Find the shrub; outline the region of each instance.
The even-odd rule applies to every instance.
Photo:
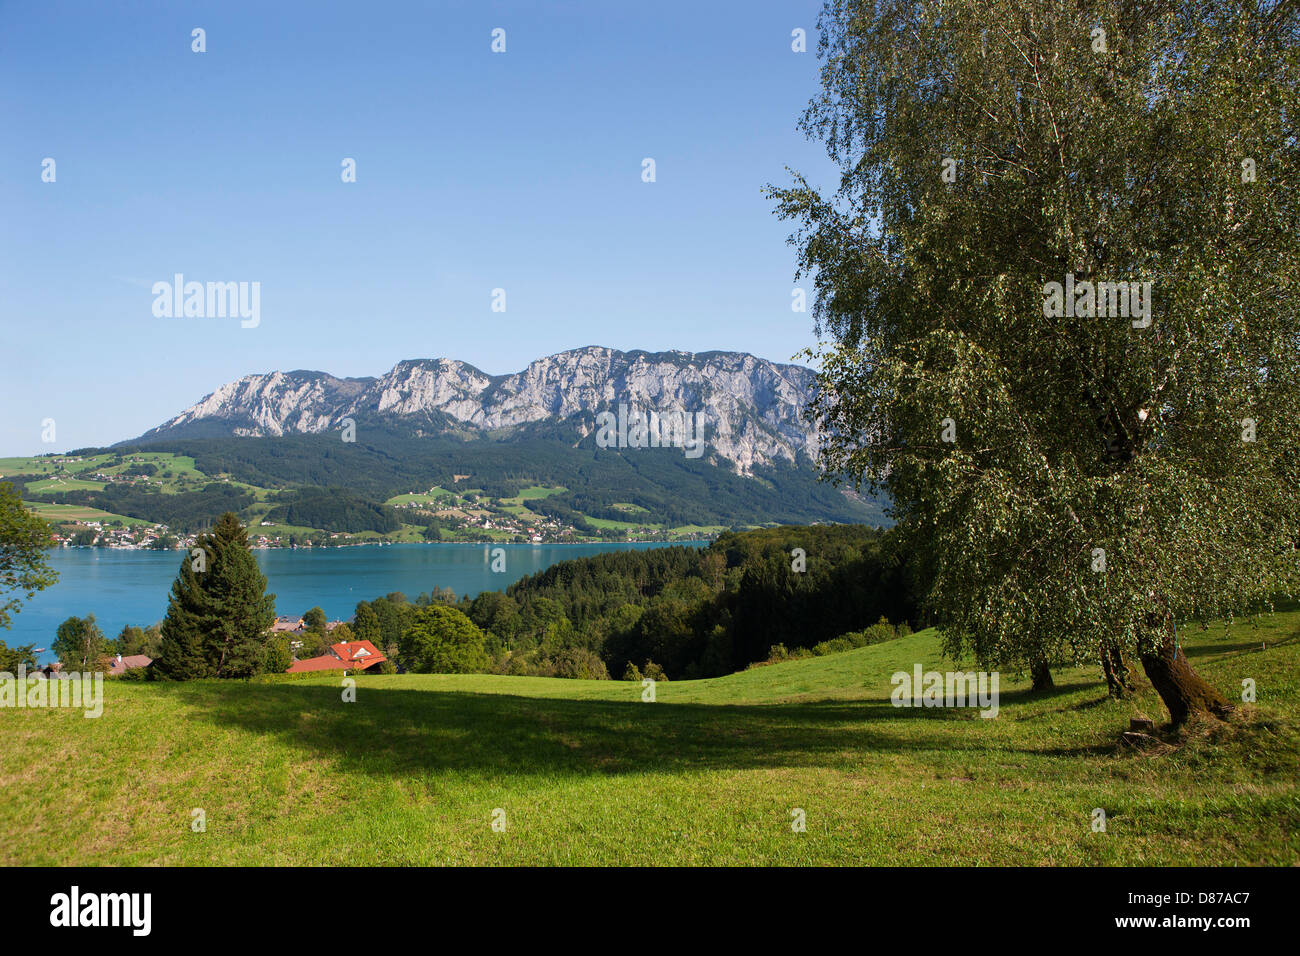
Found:
[[[262,671],[269,673],[284,673],[292,663],[292,655],[288,638],[281,636],[277,636],[268,640],[263,650],[262,661]]]
[[[642,670],[643,679],[647,678],[655,680],[657,682],[668,682],[669,679],[663,669],[657,664],[650,660],[647,660]]]
[[[511,653],[498,665],[497,672],[509,676],[530,676],[532,671],[527,660],[521,655]]]
[[[606,666],[599,656],[587,649],[578,647],[570,647],[562,651],[555,660],[553,671],[554,676],[562,678],[590,680],[609,680],[609,674]]]
[[[906,623],[894,627],[883,617],[876,623],[861,631],[850,632],[833,639],[821,642],[812,648],[812,653],[818,656],[846,651],[880,643],[913,633]]]
[[[883,616],[877,623],[870,626],[862,632],[865,636],[867,644],[875,644],[890,640],[898,636],[895,630]]]

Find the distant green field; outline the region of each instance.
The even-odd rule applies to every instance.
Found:
[[[355,704],[342,702],[338,676],[279,683],[110,684],[100,720],[69,711],[0,709],[0,823],[8,833],[50,837],[5,840],[0,864],[763,864],[1294,865],[1300,860],[1300,614],[1290,612],[1255,628],[1238,623],[1229,635],[1188,633],[1184,644],[1200,673],[1235,699],[1245,678],[1255,680],[1260,698],[1227,727],[1193,727],[1171,748],[1146,754],[1117,743],[1132,714],[1163,715],[1150,690],[1123,704],[1108,699],[1095,668],[1058,671],[1056,692],[1030,697],[1024,681],[1003,681],[999,716],[985,721],[969,710],[892,708],[889,675],[917,664],[948,670],[933,632],[841,654],[769,666],[713,680],[660,683],[655,703],[642,702],[640,684],[483,676],[361,676]],[[1107,831],[1092,832],[1091,813],[1106,809]],[[191,831],[194,809],[206,813],[206,832]],[[795,810],[806,815],[806,833],[791,830]],[[496,810],[505,832],[491,829]]]
[[[112,455],[100,455],[86,458],[79,461],[67,461],[66,456],[44,457],[12,457],[0,458],[0,475],[25,474],[53,474],[61,472],[70,475],[85,470],[96,470],[112,460]]]
[[[85,480],[77,478],[51,478],[29,483],[26,487],[27,492],[35,494],[45,494],[76,490],[103,490],[106,486],[106,482]]]
[[[508,500],[534,500],[544,498],[567,491],[568,489],[562,486],[549,487],[533,485],[522,489],[517,499],[502,499],[503,501]]]
[[[156,486],[165,493],[195,490],[215,479],[198,471],[192,457],[180,456],[167,452],[136,452],[124,456],[121,464],[111,464],[115,456],[100,455],[74,461],[60,455],[54,459],[38,457],[13,457],[0,459],[0,475],[32,474],[51,475],[49,479],[30,483],[27,487],[31,494],[43,494],[79,490],[103,490],[107,483],[89,478],[90,474],[120,475],[136,464],[154,464],[159,470],[154,476],[137,480]],[[248,488],[264,498],[265,490],[235,482],[239,486]]]
[[[550,487],[534,485],[521,489],[519,495],[509,498],[501,498],[497,500],[497,505],[506,511],[518,517],[534,519],[538,514],[527,507],[527,502],[543,499],[555,494],[562,493],[568,489],[561,486]]]
[[[56,523],[78,521],[117,522],[127,525],[150,525],[149,521],[122,515],[114,514],[90,507],[75,505],[67,505],[36,502],[24,502],[25,506],[47,521]]]
[[[647,526],[646,522],[633,522],[591,517],[585,519],[593,526],[600,529],[609,529],[628,530]]]
[[[254,521],[248,528],[248,535],[254,540],[259,536],[266,536],[272,538],[278,536],[286,538],[290,535],[296,535],[304,537],[322,534],[322,532],[303,526],[294,526],[274,523],[267,526],[260,525],[260,521]]]
[[[453,497],[454,493],[437,486],[424,493],[410,493],[394,496],[383,503],[391,506],[411,503],[430,504],[442,499]]]

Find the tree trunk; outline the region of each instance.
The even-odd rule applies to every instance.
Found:
[[[1048,663],[1044,660],[1037,660],[1031,666],[1032,692],[1048,691],[1054,688],[1054,684]]]
[[[1109,695],[1116,699],[1123,699],[1128,697],[1134,689],[1134,672],[1132,666],[1119,645],[1112,643],[1104,646],[1101,661],[1103,672],[1107,682]]]
[[[1141,655],[1143,669],[1168,710],[1175,726],[1182,724],[1193,713],[1208,713],[1225,720],[1233,709],[1228,700],[1196,674],[1171,635],[1155,652]]]

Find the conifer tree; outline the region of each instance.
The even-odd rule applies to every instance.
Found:
[[[167,615],[162,626],[162,649],[158,665],[160,676],[180,680],[210,677],[249,677],[262,670],[269,629],[274,620],[274,595],[266,594],[266,581],[251,552],[246,531],[233,512],[223,514],[211,531],[201,536],[184,560],[172,589]]]

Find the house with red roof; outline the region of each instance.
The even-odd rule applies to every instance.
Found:
[[[112,660],[106,672],[111,675],[120,675],[129,669],[151,666],[153,659],[146,655],[130,655],[124,656],[118,653]]]
[[[303,660],[296,661],[288,668],[287,673],[297,673],[332,670],[349,671],[365,670],[384,662],[387,658],[368,640],[361,640],[331,645],[325,654]]]

